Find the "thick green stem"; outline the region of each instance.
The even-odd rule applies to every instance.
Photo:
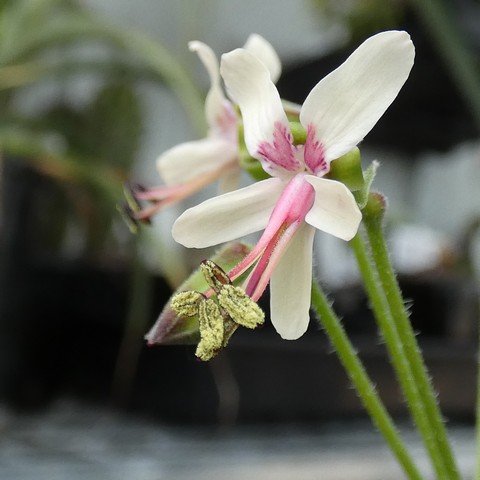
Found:
[[[378,428],[409,479],[422,479],[421,475],[413,461],[392,419],[386,410],[373,384],[359,358],[354,347],[348,338],[339,319],[334,312],[324,293],[314,281],[312,287],[312,307],[318,315],[320,324],[326,332],[341,362],[355,387],[362,402],[376,427]]]
[[[442,453],[437,443],[435,428],[430,422],[421,396],[413,375],[403,344],[391,315],[390,308],[381,286],[377,273],[370,260],[364,240],[360,232],[349,242],[355,255],[367,294],[379,328],[385,341],[391,361],[405,396],[409,409],[431,459],[438,478],[449,479],[449,474],[443,459]]]
[[[432,384],[412,327],[408,315],[397,279],[391,264],[383,231],[382,220],[382,215],[364,215],[364,222],[369,240],[372,254],[384,293],[389,306],[391,315],[405,352],[416,384],[423,402],[426,413],[434,431],[437,444],[447,470],[448,476],[443,478],[454,480],[461,479],[448,438],[446,429]]]

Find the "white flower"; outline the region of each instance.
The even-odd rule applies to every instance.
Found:
[[[270,281],[271,311],[272,323],[283,338],[295,339],[302,335],[308,326],[312,272],[312,245],[316,228],[348,241],[356,234],[362,216],[352,194],[342,183],[322,178],[329,170],[330,162],[353,149],[372,128],[395,98],[408,76],[414,61],[414,47],[407,32],[391,31],[378,34],[368,39],[338,68],[319,82],[310,93],[301,108],[300,121],[307,133],[305,145],[295,145],[279,95],[264,64],[244,49],[238,49],[222,56],[221,72],[230,95],[238,103],[243,117],[245,141],[250,154],[261,161],[263,168],[274,177],[245,188],[216,197],[188,210],[178,218],[173,227],[173,237],[185,246],[200,248],[228,241],[264,229],[262,236],[250,254],[228,274],[233,279],[252,268],[245,287],[246,293],[257,301]]]
[[[138,200],[151,201],[152,205],[134,213],[136,220],[147,220],[154,214],[166,206],[179,201],[193,194],[207,185],[219,179],[223,180],[224,192],[237,188],[240,169],[238,162],[238,116],[231,101],[226,98],[221,85],[218,61],[212,49],[204,43],[192,40],[189,44],[190,50],[196,52],[204,65],[210,78],[210,87],[205,104],[205,112],[208,128],[207,136],[199,140],[180,144],[164,152],[157,160],[157,168],[165,185],[148,189],[134,188],[133,195]],[[281,63],[273,47],[260,35],[251,34],[243,48],[257,58],[269,72],[269,76],[273,82],[277,81],[281,72]]]

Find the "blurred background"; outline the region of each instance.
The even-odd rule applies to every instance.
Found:
[[[170,479],[196,478],[399,479],[401,474],[364,413],[323,333],[313,321],[306,335],[296,342],[283,342],[268,323],[261,331],[237,332],[227,350],[208,365],[195,360],[194,346],[146,347],[143,338],[172,292],[209,251],[191,252],[176,244],[170,237],[171,224],[184,209],[217,192],[215,187],[158,215],[152,225],[133,236],[116,208],[123,202],[123,184],[129,179],[150,187],[159,184],[154,160],[168,147],[205,135],[203,103],[209,80],[198,58],[187,50],[187,41],[198,38],[212,47],[218,55],[244,44],[250,32],[261,34],[276,48],[284,68],[278,87],[282,97],[300,104],[317,81],[337,66],[368,36],[387,29],[406,29],[416,45],[416,63],[404,89],[361,146],[364,166],[376,158],[381,164],[375,186],[389,197],[388,230],[392,253],[406,297],[412,301],[412,316],[466,475],[472,471],[480,254],[480,3],[476,0],[243,0],[1,0],[0,13],[0,477],[12,479],[82,479],[99,478]],[[335,305],[390,411],[397,417],[423,470],[430,472],[419,442],[410,429],[404,405],[368,307],[348,245],[327,236],[317,235],[315,273],[335,300]]]

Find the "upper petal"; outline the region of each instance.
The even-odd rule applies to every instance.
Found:
[[[415,50],[408,33],[400,31],[388,31],[372,36],[361,44],[343,64],[319,82],[310,93],[305,101],[300,114],[300,120],[303,126],[309,130],[308,142],[317,142],[321,148],[313,149],[313,154],[304,158],[308,167],[315,173],[315,166],[322,161],[314,156],[320,154],[327,163],[346,153],[359,143],[377,122],[395,98],[406,80],[413,65]]]
[[[275,50],[271,44],[261,36],[257,34],[251,34],[248,38],[243,48],[251,53],[261,61],[262,61],[269,71],[272,82],[276,84],[281,74],[281,62]]]
[[[200,248],[206,247],[229,241],[263,229],[266,225],[279,195],[284,187],[284,183],[280,179],[271,178],[253,184],[247,187],[212,198],[186,211],[178,218],[173,226],[172,233],[175,240],[187,247]]]
[[[347,241],[352,239],[357,232],[362,216],[357,204],[353,195],[344,184],[336,181],[317,177],[312,175],[307,175],[306,180],[315,188],[315,200],[312,207],[305,217],[306,222],[318,229],[333,235]]]
[[[245,143],[250,154],[261,161],[264,169],[270,174],[276,176],[289,176],[290,174],[303,168],[303,164],[297,159],[296,148],[292,143],[292,137],[288,121],[278,92],[270,77],[270,73],[265,65],[252,54],[243,49],[237,49],[233,51],[223,55],[220,69],[228,92],[240,108],[243,117]]]
[[[208,125],[211,129],[223,131],[231,127],[231,123],[237,120],[231,104],[224,94],[220,81],[220,77],[218,61],[216,55],[210,47],[202,42],[198,41],[192,41],[188,44],[190,50],[197,53],[200,59],[204,65],[210,78],[210,88],[205,101],[205,113]]]
[[[198,176],[218,168],[222,165],[235,159],[237,152],[237,147],[230,142],[221,138],[213,137],[208,137],[203,139],[180,144],[164,152],[157,160],[157,168],[163,181],[168,185],[173,185],[187,182]]]
[[[291,340],[299,338],[307,329],[310,317],[309,313],[311,298],[312,266],[312,255],[313,241],[315,229],[304,223],[295,234],[271,277],[270,284],[270,300],[271,320],[275,328],[282,338]]]

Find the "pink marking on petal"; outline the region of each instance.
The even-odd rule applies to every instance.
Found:
[[[318,176],[322,176],[329,172],[330,167],[325,158],[325,149],[323,145],[316,135],[316,130],[314,125],[310,124],[307,128],[307,139],[304,148],[304,158],[307,168],[314,174]]]
[[[214,131],[220,136],[227,139],[233,143],[237,144],[238,138],[237,140],[238,131],[237,133],[238,118],[237,114],[234,109],[233,105],[228,100],[224,100],[222,108],[217,114],[215,120]]]
[[[293,137],[287,126],[280,122],[274,122],[273,142],[269,142],[265,141],[260,144],[257,152],[263,159],[267,163],[266,168],[277,166],[289,171],[298,171],[302,165],[296,156],[296,148],[293,144]]]

